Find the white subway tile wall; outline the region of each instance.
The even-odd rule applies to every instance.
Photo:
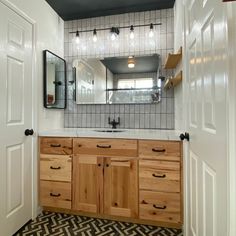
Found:
[[[159,53],[161,60],[161,74],[164,76],[173,76],[173,71],[163,69],[167,54],[173,52],[174,42],[174,18],[173,9],[159,10],[124,14],[100,17],[69,21],[65,21],[65,41],[64,50],[68,68],[67,77],[68,81],[72,80],[72,61],[79,58],[97,58],[119,56],[127,56],[132,55],[136,56],[143,55],[149,55],[155,53]],[[167,91],[163,90],[161,103],[155,104],[146,104],[126,105],[122,104],[116,105],[77,105],[73,100],[73,86],[68,82],[68,97],[67,108],[65,111],[65,121],[64,126],[67,128],[81,127],[88,128],[106,128],[110,127],[108,123],[108,117],[116,118],[120,117],[121,124],[118,128],[156,129],[174,129],[174,92],[172,89]],[[92,39],[92,32],[80,34],[81,39],[78,47],[73,41],[74,34],[70,34],[69,32],[80,30],[85,30],[97,28],[106,28],[140,24],[147,24],[151,23],[161,23],[161,26],[155,26],[155,33],[153,39],[148,37],[149,28],[145,27],[135,28],[135,39],[130,42],[129,33],[129,29],[121,29],[118,39],[113,42],[110,39],[109,31],[98,31],[98,40],[95,44]]]

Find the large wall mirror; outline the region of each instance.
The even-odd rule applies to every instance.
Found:
[[[66,105],[66,61],[53,53],[47,50],[46,49],[43,53],[44,61],[44,106],[45,108],[56,109],[65,109]]]
[[[125,57],[114,57],[98,59],[77,59],[73,61],[73,75],[75,83],[75,100],[77,104],[121,104],[152,103],[156,103],[160,102],[161,96],[161,81],[159,77],[160,58],[158,54],[149,55],[134,57],[135,56]]]

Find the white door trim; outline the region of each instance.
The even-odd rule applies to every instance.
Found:
[[[229,77],[228,88],[227,101],[228,107],[227,105],[228,113],[227,111],[228,123],[228,171],[229,169],[228,178],[228,187],[229,191],[228,196],[228,230],[227,235],[232,236],[236,235],[236,224],[235,226],[236,218],[236,201],[235,203],[236,195],[236,149],[235,145],[236,139],[236,78],[235,57],[236,50],[235,46],[236,36],[236,23],[235,25],[236,18],[235,14],[236,8],[236,3],[226,3],[227,5],[228,36],[228,65]]]
[[[38,214],[38,172],[37,174],[38,168],[38,147],[37,149],[38,143],[37,133],[38,131],[38,93],[37,89],[38,81],[37,74],[36,61],[37,63],[36,56],[36,22],[21,10],[9,1],[7,0],[0,0],[0,2],[10,9],[23,18],[32,25],[32,79],[32,92],[33,96],[32,109],[32,128],[34,129],[35,133],[34,137],[32,139],[32,158],[33,156],[32,165],[32,183],[31,181],[32,187],[32,219],[36,217]]]

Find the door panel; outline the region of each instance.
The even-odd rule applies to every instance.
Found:
[[[23,200],[24,184],[23,177],[24,169],[23,171],[24,159],[24,148],[23,144],[19,144],[21,145],[16,145],[8,147],[7,148],[7,177],[6,181],[7,185],[6,197],[7,201],[7,217],[9,217],[12,213],[13,215],[15,211],[23,206]]]
[[[119,216],[136,218],[138,214],[138,187],[137,164],[137,160],[134,158],[128,158],[124,157],[118,158],[106,158],[104,166],[105,169],[104,174],[104,213],[108,215],[112,215]]]
[[[189,200],[186,204],[188,222],[186,235],[191,236],[219,236],[226,235],[227,229],[227,152],[227,134],[226,87],[228,78],[227,71],[227,28],[226,13],[222,1],[213,0],[189,1],[186,4],[188,18],[194,17],[191,30],[186,32],[186,79],[186,88],[190,98],[187,102],[188,120],[188,130],[191,135],[189,146],[189,154],[187,161],[188,174],[186,183],[189,183],[187,187]],[[190,23],[186,22],[187,26]]]
[[[91,155],[75,155],[73,159],[73,209],[76,210],[94,213],[99,213],[102,211],[103,201],[103,158]]]
[[[1,188],[0,203],[0,221],[1,235],[12,235],[28,221],[31,219],[32,213],[32,156],[33,146],[31,137],[25,137],[24,132],[26,128],[32,128],[32,36],[33,32],[32,25],[0,2],[0,13],[1,17],[0,26],[0,72],[0,105],[1,109],[0,120],[0,184]]]

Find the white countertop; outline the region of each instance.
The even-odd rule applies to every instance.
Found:
[[[39,132],[39,136],[50,137],[78,137],[97,138],[101,138],[134,139],[141,139],[162,140],[167,140],[180,141],[179,136],[181,132],[181,131],[176,130],[172,130],[144,129],[116,129],[124,132],[111,133],[113,132],[100,132],[98,131],[106,130],[110,130],[112,129],[102,128],[65,128],[63,129],[53,130],[41,131]]]

